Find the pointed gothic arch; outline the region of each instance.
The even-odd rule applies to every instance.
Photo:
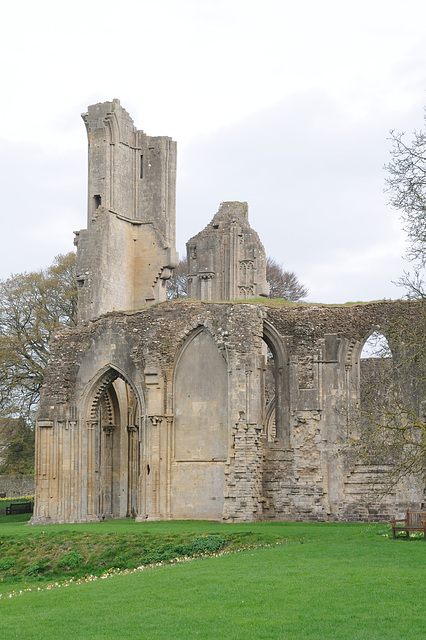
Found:
[[[172,438],[171,484],[171,509],[174,518],[222,518],[225,486],[225,463],[229,454],[228,393],[228,369],[224,352],[218,349],[212,334],[202,325],[197,328],[188,336],[177,354],[173,380],[174,396],[174,424]]]
[[[142,431],[141,427],[144,403],[140,392],[124,373],[112,365],[108,365],[101,370],[88,386],[84,398],[87,432],[87,512],[89,519],[97,520],[137,515],[141,509],[140,498],[140,455]]]
[[[372,329],[360,348],[359,359],[360,393],[360,406],[365,409],[372,406],[386,405],[390,398],[394,384],[393,365],[393,355],[387,338],[385,334],[378,326]]]
[[[284,446],[288,447],[290,443],[290,419],[289,415],[290,387],[287,350],[283,339],[274,327],[269,322],[264,322],[263,329],[263,340],[266,344],[272,355],[272,359],[274,387],[273,391],[274,397],[270,399],[265,408],[265,431],[267,436],[273,434]]]

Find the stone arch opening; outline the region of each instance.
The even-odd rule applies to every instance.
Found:
[[[265,321],[263,335],[264,353],[266,357],[265,376],[265,396],[264,429],[268,441],[278,440],[287,448],[290,444],[289,393],[288,358],[283,340],[273,326]]]
[[[276,377],[277,367],[274,354],[266,342],[262,339],[262,352],[264,359],[264,398],[263,400],[264,410],[263,431],[266,437],[267,441],[275,441],[277,436],[276,429],[276,407],[275,409],[277,392],[276,387]]]
[[[141,435],[141,402],[137,391],[123,373],[112,367],[108,367],[100,374],[87,395],[87,511],[89,519],[95,520],[133,516],[137,515],[140,509],[139,490]]]
[[[174,518],[193,518],[218,519],[222,517],[225,486],[225,465],[229,452],[228,397],[228,378],[227,365],[224,355],[218,348],[211,334],[203,327],[199,327],[188,338],[182,346],[177,358],[174,374],[174,423],[172,441],[171,484],[171,509]]]
[[[392,353],[387,338],[379,329],[373,330],[363,344],[360,356],[361,359],[376,358],[392,358]]]
[[[361,408],[375,407],[387,401],[389,395],[392,391],[393,385],[393,356],[387,339],[383,333],[379,330],[375,329],[370,334],[363,344],[360,356],[360,404]]]

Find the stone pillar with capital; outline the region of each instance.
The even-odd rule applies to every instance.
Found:
[[[149,415],[149,420],[151,424],[150,431],[150,453],[147,474],[147,520],[161,520],[160,499],[160,480],[161,482],[160,466],[161,424],[162,426],[163,416],[159,415]]]
[[[102,449],[104,453],[101,462],[101,481],[102,485],[101,490],[101,514],[103,518],[108,519],[113,517],[113,507],[112,503],[113,497],[113,438],[115,427],[116,425],[108,424],[101,427],[102,433],[103,445]]]
[[[128,443],[128,457],[127,474],[128,480],[127,503],[127,517],[133,517],[137,515],[138,511],[138,483],[140,462],[139,461],[139,427],[136,425],[127,425]]]

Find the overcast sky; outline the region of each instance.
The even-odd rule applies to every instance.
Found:
[[[390,160],[389,130],[406,131],[409,141],[413,130],[423,128],[423,109],[426,102],[426,3],[422,0],[317,1],[255,0],[74,0],[70,2],[23,0],[2,6],[0,49],[2,62],[0,135],[2,247],[0,255],[0,277],[49,266],[55,255],[73,249],[73,232],[86,226],[87,150],[86,130],[80,116],[89,104],[118,98],[140,128],[150,135],[170,135],[178,144],[177,211],[177,250],[182,254],[188,239],[207,225],[223,200],[248,201],[250,222],[263,241],[267,253],[295,273],[310,288],[309,300],[326,303],[401,297],[403,291],[392,284],[408,265],[402,260],[406,243],[397,214],[387,204],[384,164]]]

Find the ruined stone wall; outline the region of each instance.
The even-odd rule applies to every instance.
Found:
[[[250,468],[244,463],[250,455],[251,440],[236,446],[233,430],[236,423],[261,424],[259,357],[261,351],[262,311],[257,306],[174,302],[140,312],[107,315],[77,328],[58,332],[51,346],[51,361],[46,374],[37,429],[36,504],[33,522],[88,521],[102,515],[91,497],[97,486],[93,476],[99,466],[96,460],[96,438],[104,438],[101,430],[96,437],[98,402],[119,375],[129,384],[138,400],[140,415],[136,426],[139,443],[139,475],[137,520],[174,517],[173,510],[180,517],[209,517],[209,511],[191,501],[197,483],[206,486],[207,478],[220,478],[220,493],[215,498],[213,517],[222,518],[226,500],[224,469],[231,457],[247,479],[246,486],[259,486],[260,467]],[[194,429],[203,430],[208,422],[199,406],[200,398],[197,388],[176,406],[175,389],[175,370],[183,348],[200,329],[207,332],[224,362],[226,397],[222,400],[226,407],[220,432],[224,434],[225,442],[220,443],[221,453],[214,451],[190,452]],[[259,510],[254,504],[261,496],[253,489],[251,501],[241,500],[226,517],[250,521]],[[116,492],[126,491],[126,461],[116,471],[117,482],[121,483]],[[187,433],[188,424],[179,425],[178,414],[195,415],[199,416]],[[124,500],[114,517],[126,515]],[[118,424],[111,424],[110,432],[116,437]],[[121,438],[122,455],[126,457],[126,442]],[[182,437],[183,441],[175,442],[176,437]]]
[[[267,519],[311,520],[387,520],[403,507],[418,507],[424,496],[424,486],[412,477],[383,500],[381,494],[385,468],[382,463],[367,467],[355,463],[345,451],[353,410],[360,398],[359,358],[365,339],[378,325],[386,336],[387,324],[399,310],[399,303],[388,302],[342,307],[213,303],[174,301],[138,312],[114,313],[57,333],[51,345],[51,360],[46,373],[36,434],[37,447],[35,523],[95,520],[104,517],[122,517],[133,512],[137,519],[200,518],[248,521]],[[268,440],[266,429],[264,340],[274,352],[276,384],[276,437]],[[415,304],[407,302],[402,308],[406,317],[415,317]],[[102,447],[109,453],[106,461],[98,461]],[[102,505],[107,502],[113,506],[106,512]],[[108,480],[112,487],[106,491],[102,488]],[[125,500],[131,484],[132,499]]]
[[[167,137],[151,137],[135,127],[133,121],[118,100],[90,105],[87,113],[82,114],[88,137],[88,211],[87,228],[76,233],[78,297],[78,320],[84,321],[114,310],[135,310],[166,300],[166,281],[179,262],[175,246],[176,151],[176,143]]]
[[[176,143],[169,137],[154,137],[146,135],[142,130],[137,130],[131,117],[121,105],[118,99],[109,102],[99,103],[89,106],[87,113],[81,114],[87,129],[89,156],[88,204],[88,229],[92,225],[93,215],[100,206],[117,213],[130,220],[138,220],[145,223],[155,223],[166,244],[174,247],[175,241]]]
[[[386,520],[409,506],[418,508],[424,497],[424,486],[419,478],[412,478],[384,497],[386,466],[383,462],[372,466],[356,464],[345,451],[347,437],[356,426],[351,421],[360,399],[360,356],[364,342],[372,332],[378,329],[392,339],[395,320],[402,311],[405,320],[415,319],[418,308],[416,303],[382,302],[347,306],[298,306],[283,308],[267,308],[267,318],[288,345],[288,375],[290,379],[290,439],[288,448],[276,443],[266,443],[263,488],[265,499],[265,518],[313,520]]]
[[[29,496],[34,494],[34,475],[2,475],[0,478],[0,494],[5,494],[6,497],[11,497],[13,498]]]
[[[266,264],[265,251],[257,233],[250,226],[248,220],[248,205],[244,202],[223,202],[207,227],[187,242],[188,276],[188,297],[207,301],[248,299],[269,294],[269,287],[266,281]]]

